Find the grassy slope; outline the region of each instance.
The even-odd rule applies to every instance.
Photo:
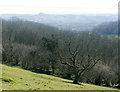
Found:
[[[72,84],[72,81],[70,80],[60,78],[48,75],[43,74],[39,74],[35,73],[29,71],[14,67],[6,66],[7,65],[2,65],[2,71],[3,75],[1,76],[3,76],[2,81],[2,86],[3,90],[19,90],[17,89],[27,90],[31,89],[33,90],[37,89],[35,90],[115,90],[117,89],[110,88],[99,86],[92,85],[90,84],[82,83],[82,85]]]

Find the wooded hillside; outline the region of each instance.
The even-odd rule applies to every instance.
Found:
[[[118,39],[117,38],[113,38],[111,39],[104,35],[102,35],[92,32],[78,32],[64,31],[56,29],[56,28],[45,25],[38,23],[26,21],[17,20],[5,21],[3,19],[3,63],[17,66],[21,66],[22,68],[30,70],[35,72],[42,73],[50,74],[61,77],[73,80],[73,83],[83,82],[106,86],[112,86],[110,87],[120,86],[120,78],[118,72],[118,43]]]

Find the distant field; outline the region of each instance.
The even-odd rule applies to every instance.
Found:
[[[112,38],[116,38],[120,39],[120,36],[116,35],[108,35],[108,37],[112,39]]]
[[[3,76],[2,81],[2,89],[5,90],[116,90],[118,89],[108,88],[109,87],[96,86],[91,84],[81,83],[83,85],[72,84],[72,81],[70,80],[60,78],[49,75],[35,73],[25,70],[15,67],[8,66],[4,65],[2,65],[2,72]]]

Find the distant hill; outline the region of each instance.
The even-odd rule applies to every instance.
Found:
[[[90,14],[86,15],[84,14],[78,15],[66,14],[64,15],[60,14],[62,15],[54,14],[47,14],[42,13],[34,15],[30,14],[4,14],[0,15],[1,18],[5,19],[16,18],[16,17],[21,19],[26,20],[37,22],[45,24],[56,27],[60,29],[68,30],[77,31],[81,31],[90,30],[97,25],[102,24],[100,23],[106,22],[117,21],[117,15],[113,14],[98,14],[94,15]]]
[[[108,35],[113,34],[118,34],[118,22],[112,22],[108,23],[104,23],[97,26],[92,30],[96,32],[97,32],[101,34],[110,34]]]

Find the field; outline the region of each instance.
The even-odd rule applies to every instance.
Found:
[[[53,75],[40,74],[25,70],[18,67],[14,67],[3,65],[2,66],[2,89],[5,90],[118,90],[116,89],[115,89],[107,87],[98,86],[90,84],[82,83],[81,84],[81,85],[76,84],[72,84],[72,81],[70,80],[60,78],[52,76]]]

